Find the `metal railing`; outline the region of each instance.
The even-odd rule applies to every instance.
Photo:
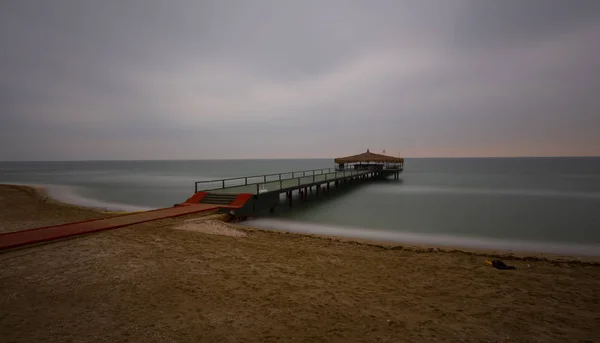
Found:
[[[279,180],[279,182],[275,181],[267,182],[261,182],[256,184],[255,194],[259,194],[265,192],[278,191],[286,189],[295,189],[300,188],[303,186],[311,186],[315,184],[334,181],[348,177],[367,174],[374,171],[372,170],[346,170],[342,171],[337,171],[321,174],[315,174],[311,176],[303,176],[292,179]],[[266,185],[270,188],[265,188]]]
[[[293,179],[300,177],[328,174],[336,170],[334,168],[323,168],[319,169],[268,174],[223,179],[202,181],[195,181],[195,192],[202,191],[206,191],[241,186],[263,183]]]
[[[380,170],[403,170],[403,163],[386,163],[384,164],[348,164],[347,163],[346,168],[336,168],[336,170],[375,170],[373,171]]]
[[[361,175],[379,171],[403,169],[403,163],[398,164],[389,164],[382,168],[346,169],[328,168],[268,174],[203,181],[195,181],[195,192],[202,191],[211,191],[229,188],[251,186],[255,185],[256,189],[254,194],[276,190],[298,187],[304,184],[309,185],[317,182],[334,181],[337,179],[357,175]],[[270,189],[264,189],[267,184]]]
[[[392,163],[388,164],[385,164],[383,169],[386,170],[403,170],[403,163]]]
[[[319,182],[332,181],[351,176],[366,174],[374,170],[337,170],[334,168],[324,168],[320,169],[290,172],[243,177],[213,180],[201,181],[195,181],[195,192],[202,191],[212,191],[236,187],[251,186],[255,185],[255,194],[276,190],[299,187],[303,185],[307,185]],[[269,187],[267,190],[265,186]]]

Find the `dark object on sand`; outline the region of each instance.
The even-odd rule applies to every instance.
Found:
[[[492,265],[494,268],[504,270],[513,269],[517,269],[513,266],[510,266],[506,265],[503,261],[499,260],[495,260],[491,261],[486,260],[486,263]]]

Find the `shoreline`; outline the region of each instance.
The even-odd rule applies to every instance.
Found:
[[[0,186],[5,185],[11,185],[15,186],[28,187],[33,189],[37,192],[41,199],[60,206],[66,206],[80,209],[85,210],[90,210],[99,212],[105,214],[123,214],[136,213],[131,211],[111,211],[106,208],[86,206],[75,203],[69,202],[64,201],[55,197],[51,196],[48,189],[49,186],[44,185],[24,184],[0,184]]]
[[[51,187],[72,187],[68,185],[54,185],[34,184],[12,183],[0,183],[0,186],[18,186],[31,188],[37,191],[41,197],[46,199],[58,205],[63,205],[88,210],[92,210],[108,214],[124,214],[140,212],[149,210],[153,210],[150,208],[145,209],[145,208],[138,206],[133,206],[141,209],[134,211],[114,208],[114,210],[108,207],[112,205],[116,207],[121,206],[127,207],[132,205],[123,204],[106,204],[109,206],[89,206],[75,200],[69,201],[55,195],[51,191]],[[92,199],[90,198],[88,202],[103,202],[100,200]],[[80,197],[77,193],[76,197]],[[83,199],[89,199],[81,197]]]
[[[477,248],[466,246],[456,245],[417,243],[413,243],[406,241],[401,241],[381,239],[374,239],[348,236],[343,234],[337,235],[309,232],[300,232],[277,227],[265,227],[248,225],[244,220],[231,225],[239,229],[250,231],[267,232],[279,234],[289,234],[319,239],[334,240],[341,242],[379,247],[384,249],[414,251],[412,252],[450,253],[459,252],[471,255],[492,257],[501,259],[531,261],[546,261],[562,263],[580,263],[600,265],[600,255],[589,255],[567,254],[527,251],[508,249]],[[30,184],[0,184],[0,186],[15,186],[33,189],[41,200],[60,206],[88,211],[93,211],[105,215],[117,215],[133,213],[138,211],[112,211],[102,208],[89,207],[65,202],[50,195],[47,186]],[[320,226],[314,224],[309,225]]]
[[[581,264],[600,267],[600,256],[567,255],[546,253],[516,251],[510,250],[488,249],[473,248],[457,246],[449,246],[405,243],[381,240],[367,239],[311,233],[304,233],[289,231],[282,229],[263,228],[244,225],[244,222],[239,222],[233,225],[235,228],[250,232],[259,232],[284,235],[292,235],[302,237],[307,237],[322,240],[340,242],[350,244],[375,247],[385,250],[394,250],[421,253],[445,253],[449,254],[458,253],[467,255],[525,262],[530,261],[547,262],[557,264],[567,263],[568,264]]]
[[[511,257],[525,259],[562,260],[589,261],[600,261],[600,246],[571,243],[549,242],[530,242],[511,240],[504,240],[489,238],[483,238],[457,237],[445,235],[420,235],[412,233],[377,230],[372,230],[368,228],[357,228],[326,226],[313,223],[303,223],[293,222],[293,227],[303,227],[299,230],[284,228],[285,224],[279,225],[260,225],[261,219],[257,218],[247,223],[239,224],[249,228],[318,237],[337,238],[347,241],[362,242],[367,242],[372,245],[405,248],[413,250],[446,251],[444,252],[461,251],[481,255],[492,255],[505,258]],[[549,250],[560,250],[562,246],[571,250],[579,248],[589,253],[568,253]],[[336,232],[346,231],[346,233],[335,234],[321,233],[318,228],[333,228]],[[494,244],[501,245],[508,245],[512,243],[518,246],[528,246],[529,249],[494,247]],[[368,235],[375,236],[380,235],[394,238],[382,239],[363,237]],[[547,251],[532,249],[537,246],[546,247]],[[434,241],[446,240],[455,242],[436,243]],[[460,245],[461,241],[479,242]],[[252,225],[252,221],[259,221],[258,225]],[[490,247],[477,246],[478,243]],[[411,237],[405,239],[395,237]],[[427,240],[433,242],[423,242]]]
[[[111,213],[107,213],[97,209],[70,204],[57,200],[49,195],[45,188],[38,185],[30,185],[0,184],[0,233],[13,232],[48,226],[64,224],[70,222],[103,218],[111,216]]]

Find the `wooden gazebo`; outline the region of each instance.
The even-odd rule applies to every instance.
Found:
[[[346,169],[361,169],[384,170],[402,170],[403,168],[404,159],[400,157],[396,157],[373,153],[368,150],[365,153],[344,157],[337,158],[333,161],[338,165],[337,169],[343,170]],[[345,167],[350,164],[350,168]]]

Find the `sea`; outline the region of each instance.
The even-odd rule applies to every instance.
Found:
[[[296,201],[290,209],[283,200],[273,214],[250,219],[246,224],[262,228],[411,244],[571,255],[600,256],[600,157],[564,157],[560,158],[407,158],[399,180],[387,180],[368,182],[338,190],[325,196],[314,196],[305,202]],[[63,202],[115,211],[136,211],[166,207],[185,201],[194,192],[194,182],[217,179],[334,167],[332,159],[273,159],[269,160],[187,160],[0,162],[0,183],[45,186],[51,196]]]

